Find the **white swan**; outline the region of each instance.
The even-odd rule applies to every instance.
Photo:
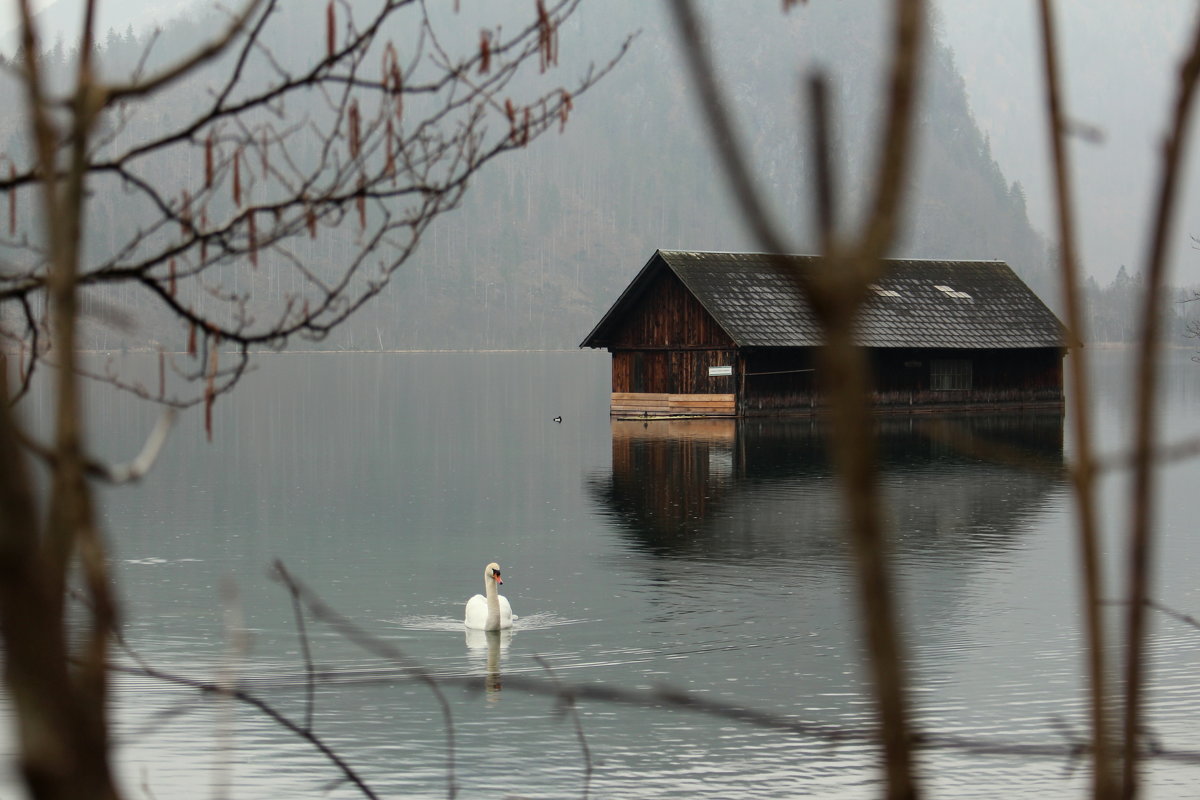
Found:
[[[492,562],[485,567],[485,595],[475,595],[469,599],[466,605],[464,623],[467,628],[482,630],[498,630],[512,628],[514,616],[508,600],[498,594],[498,585],[502,583],[499,564]]]

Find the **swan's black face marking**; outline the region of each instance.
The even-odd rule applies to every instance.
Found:
[[[500,570],[496,569],[492,569],[492,577],[496,580],[497,584],[503,584],[501,576]]]

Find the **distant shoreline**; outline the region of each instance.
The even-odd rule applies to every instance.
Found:
[[[1085,343],[1084,349],[1103,350],[1127,350],[1135,348],[1135,343],[1131,342],[1099,342],[1095,343]],[[1194,344],[1176,344],[1160,345],[1163,349],[1172,350],[1200,350],[1200,339]]]
[[[328,354],[359,355],[368,354],[487,354],[510,353],[558,353],[589,352],[579,348],[500,348],[488,349],[478,348],[412,349],[332,350],[287,348],[282,350],[252,350],[249,355],[253,355]],[[77,350],[78,354],[93,355],[109,355],[124,354],[153,355],[161,352],[167,355],[187,356],[187,352],[183,350],[164,350],[137,348],[124,351],[118,350],[89,349]],[[219,352],[237,352],[230,350],[223,350]]]
[[[286,348],[282,350],[263,349],[251,351],[252,356],[332,354],[352,355],[383,354],[397,355],[406,354],[506,354],[529,353],[571,353],[594,352],[581,348],[427,348],[371,350],[305,349]],[[81,349],[75,352],[84,355],[153,355],[159,353],[158,349],[136,348],[127,350]],[[1086,342],[1083,349],[1098,350],[1132,350],[1136,344],[1131,342]],[[1176,344],[1160,345],[1165,350],[1200,350],[1200,339],[1194,344]],[[186,356],[187,352],[183,350],[162,350],[163,355]],[[19,351],[0,350],[0,354],[11,357],[19,355]],[[230,350],[223,350],[220,352],[237,352]]]

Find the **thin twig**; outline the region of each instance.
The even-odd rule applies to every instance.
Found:
[[[1194,436],[1171,443],[1158,445],[1151,449],[1150,460],[1159,467],[1200,457],[1200,436]],[[1111,472],[1137,468],[1137,454],[1133,450],[1097,456],[1093,461],[1093,469],[1098,473]],[[1077,465],[1075,469],[1081,469],[1083,465]]]
[[[544,659],[534,656],[549,676],[548,680],[516,674],[506,677],[506,689],[552,698],[573,717],[584,760],[585,777],[584,796],[588,796],[595,762],[578,714],[578,701],[583,700],[645,708],[666,707],[832,744],[877,741],[875,730],[811,723],[777,712],[759,710],[664,686],[640,691],[592,682],[569,684],[558,679]],[[478,690],[478,677],[462,675],[436,677],[388,643],[374,637],[324,605],[322,600],[296,582],[297,595],[322,621],[330,621],[355,644],[391,663],[395,670],[365,674],[359,670],[347,678],[335,672],[317,674],[316,679],[336,682],[340,686],[390,685],[404,679],[437,685],[439,694],[446,686]],[[1067,767],[1092,754],[1089,742],[1075,735],[1062,719],[1053,716],[1047,723],[1062,734],[1063,743],[1057,744],[1000,741],[979,737],[924,731],[913,735],[911,745],[915,748],[981,756],[1065,760]],[[172,674],[149,666],[118,633],[117,644],[137,662],[137,666],[109,665],[114,672],[151,678],[200,690],[207,695],[225,694],[256,709],[313,746],[338,768],[344,780],[352,783],[368,798],[377,797],[352,767],[310,729],[295,723],[260,697],[239,687]],[[1154,741],[1142,753],[1146,759],[1200,767],[1200,752],[1169,749]],[[296,686],[295,682],[287,681],[279,689]]]
[[[84,473],[90,477],[115,485],[136,482],[145,476],[154,465],[166,440],[177,414],[174,408],[167,408],[162,413],[137,456],[127,464],[107,465],[92,459],[85,459],[83,463]],[[22,431],[17,431],[22,446],[53,468],[58,464],[58,457],[52,449],[36,441]]]
[[[106,90],[105,100],[110,103],[147,96],[163,90],[171,84],[194,73],[209,62],[225,53],[234,39],[241,33],[246,24],[261,7],[263,0],[249,0],[239,14],[235,16],[225,31],[215,39],[178,62],[171,65],[156,75],[125,85],[112,85]]]
[[[306,692],[304,729],[311,731],[315,702],[315,670],[309,640],[306,629],[303,609],[298,591],[292,584],[286,584],[292,599],[293,609],[301,651],[305,663],[306,677]]]
[[[843,512],[855,559],[858,592],[877,710],[888,797],[904,800],[916,797],[904,662],[886,554],[886,540],[879,500],[865,356],[854,340],[857,312],[894,239],[908,171],[924,14],[922,0],[897,0],[887,108],[880,144],[869,219],[857,239],[844,248],[829,240],[822,265],[811,274],[793,275],[821,323],[826,345],[819,352],[822,374],[827,375],[833,426],[832,448],[843,490]],[[689,0],[673,0],[671,6],[680,34],[679,39],[695,83],[722,168],[745,223],[767,252],[786,253],[785,239],[768,216],[736,138],[719,89],[701,26]],[[832,202],[832,187],[818,188],[818,202]],[[832,218],[832,208],[823,214],[822,227]],[[818,90],[816,114],[824,113]]]
[[[589,796],[590,785],[594,769],[594,764],[591,752],[578,710],[574,695],[564,690],[562,685],[551,666],[542,656],[536,654],[532,657],[545,671],[552,684],[559,692],[558,696],[561,708],[571,717],[584,762],[584,775],[582,796],[583,800],[587,800]]]
[[[823,73],[814,71],[809,80],[809,105],[813,135],[811,152],[816,163],[814,192],[818,229],[822,252],[832,252],[837,227],[836,218],[837,209],[836,182],[833,172],[828,91],[828,83]]]
[[[1192,616],[1183,613],[1169,607],[1157,601],[1151,600],[1145,601],[1149,607],[1159,611],[1179,621],[1189,625],[1200,630],[1200,620]]]
[[[708,49],[703,45],[704,37],[699,20],[689,0],[672,0],[670,6],[678,33],[677,39],[680,43],[710,128],[710,137],[719,155],[719,162],[746,224],[756,238],[768,252],[785,253],[791,249],[784,238],[778,234],[779,227],[772,223],[758,188],[751,179],[735,129],[726,111],[726,104],[715,77],[715,72]]]
[[[346,779],[355,785],[365,797],[375,800],[379,797],[358,773],[342,757],[317,735],[299,725],[261,698],[240,688],[231,689],[218,683],[196,679],[170,673],[145,665],[133,666],[110,664],[108,670],[121,674],[157,679],[163,682],[192,688],[212,697],[227,692],[231,698],[255,708],[284,728],[309,743],[341,771]]]
[[[344,638],[400,667],[407,676],[424,684],[429,688],[440,708],[446,728],[446,767],[448,796],[452,799],[458,795],[458,785],[456,777],[456,736],[451,707],[440,687],[438,680],[420,664],[389,643],[372,636],[351,620],[333,610],[288,571],[281,560],[275,560],[272,574],[300,598],[313,616],[337,630]]]
[[[593,682],[555,684],[544,679],[512,674],[505,677],[505,691],[520,691],[565,702],[569,696],[574,702],[591,701],[640,708],[663,707],[731,721],[833,745],[851,742],[869,743],[877,741],[878,733],[870,727],[860,728],[807,722],[794,716],[713,699],[710,695],[695,694],[668,686],[645,689],[633,689]],[[1062,743],[1022,742],[925,730],[913,735],[911,742],[915,748],[975,755],[1018,758],[1071,759],[1091,752],[1087,741],[1073,739]],[[344,678],[336,673],[318,673],[319,679],[334,681],[340,686],[393,685],[399,680],[425,680],[415,676],[411,662],[401,665],[384,656],[396,669],[364,676],[358,671]],[[114,665],[110,668],[117,673],[154,678],[211,692],[219,691],[216,684],[144,667]],[[1159,747],[1148,755],[1155,760],[1200,768],[1200,750],[1174,749]],[[442,688],[454,687],[474,691],[480,689],[478,676],[445,675],[432,678]],[[309,738],[300,725],[293,723],[285,727],[303,738]],[[377,655],[389,646],[384,641],[365,649]],[[240,688],[234,696],[240,700],[253,695]],[[1047,727],[1058,728],[1055,718],[1046,719]],[[293,682],[277,688],[295,687]]]
[[[1062,292],[1066,315],[1072,390],[1069,394],[1070,415],[1075,441],[1076,463],[1071,473],[1078,516],[1078,544],[1083,586],[1083,612],[1087,645],[1086,652],[1090,697],[1092,744],[1095,755],[1092,783],[1095,800],[1113,797],[1117,789],[1114,764],[1109,756],[1112,738],[1108,692],[1105,639],[1099,604],[1103,591],[1098,542],[1099,535],[1095,499],[1089,378],[1082,344],[1083,312],[1081,305],[1073,204],[1070,183],[1069,151],[1065,144],[1066,124],[1062,107],[1055,22],[1050,0],[1041,0],[1040,10],[1049,137],[1053,156],[1055,196],[1061,257],[1060,269]]]
[[[1200,619],[1184,613],[1172,608],[1152,599],[1148,599],[1144,602],[1147,607],[1158,611],[1183,623],[1195,628],[1200,629]],[[1105,605],[1113,605],[1128,606],[1127,601],[1111,600],[1113,601],[1106,601]]]
[[[1180,69],[1170,131],[1163,148],[1158,193],[1154,210],[1141,314],[1136,383],[1134,465],[1128,562],[1128,610],[1125,664],[1125,698],[1123,736],[1123,797],[1132,798],[1138,794],[1138,761],[1141,755],[1138,739],[1141,730],[1142,696],[1148,666],[1144,656],[1146,641],[1146,602],[1150,594],[1150,576],[1154,535],[1154,501],[1156,471],[1151,456],[1157,438],[1158,358],[1161,330],[1161,301],[1166,280],[1166,256],[1188,140],[1195,92],[1200,76],[1200,18],[1198,14],[1186,59]]]

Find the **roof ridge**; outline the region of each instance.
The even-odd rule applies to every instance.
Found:
[[[764,251],[735,251],[671,248],[658,248],[657,252],[663,254],[681,254],[743,256],[778,257],[791,258],[818,258],[823,257],[818,253],[775,253]],[[1007,264],[1006,260],[1000,259],[926,257],[888,257],[881,260],[888,262],[988,264]]]

